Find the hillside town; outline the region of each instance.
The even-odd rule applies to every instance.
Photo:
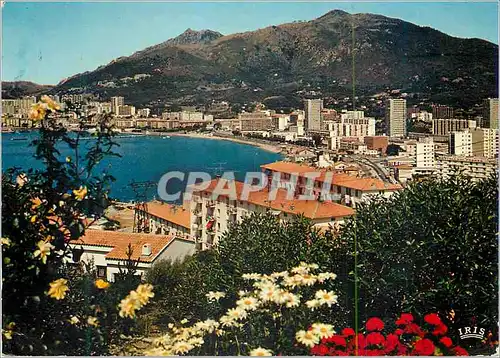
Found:
[[[116,260],[125,255],[116,253],[132,242],[135,249],[144,252],[138,259],[145,268],[150,267],[161,256],[179,259],[196,251],[212,248],[230,225],[253,213],[271,212],[283,221],[291,220],[297,215],[304,215],[319,229],[338,231],[345,218],[355,215],[356,205],[378,195],[387,197],[403,189],[410,182],[431,176],[447,177],[454,173],[461,173],[476,181],[487,177],[496,171],[498,154],[498,98],[486,98],[482,105],[482,115],[471,119],[455,118],[453,108],[435,103],[429,112],[416,106],[408,107],[405,98],[386,98],[384,118],[367,117],[364,110],[338,110],[324,107],[323,99],[305,99],[303,108],[285,114],[266,109],[260,102],[255,104],[253,111],[243,111],[233,118],[219,118],[215,115],[189,108],[152,115],[149,108],[137,108],[126,103],[125,97],[112,97],[109,102],[94,101],[91,95],[73,95],[51,96],[53,100],[72,109],[66,116],[56,119],[69,130],[77,130],[80,117],[90,117],[109,114],[118,136],[127,133],[137,135],[185,135],[206,138],[233,140],[272,148],[285,156],[284,161],[265,164],[260,168],[269,179],[267,187],[253,193],[246,200],[232,200],[224,195],[212,194],[222,178],[215,178],[202,189],[193,193],[192,200],[177,204],[160,201],[116,204],[121,216],[117,231],[91,230],[74,245],[87,251],[86,260],[95,260],[102,276],[112,280],[112,272],[117,272]],[[29,118],[29,112],[37,97],[26,97],[19,99],[3,99],[3,130],[20,132],[38,127]],[[416,124],[425,126],[429,131],[412,132],[407,128]],[[327,193],[321,190],[328,175],[332,178]],[[235,181],[236,192],[240,195],[244,183]],[[301,194],[311,194],[314,200],[299,200]],[[228,109],[229,103],[223,102],[214,107]],[[269,192],[277,190],[275,200],[269,200]],[[88,124],[89,132],[97,124],[91,120]],[[286,196],[294,182],[293,197]],[[308,174],[319,173],[319,177],[310,180]],[[96,223],[91,229],[103,229]]]

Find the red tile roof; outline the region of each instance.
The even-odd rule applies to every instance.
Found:
[[[307,200],[287,199],[288,192],[284,189],[278,189],[274,200],[269,200],[269,189],[264,189],[256,192],[250,192],[248,197],[247,202],[260,206],[267,207],[274,210],[278,210],[283,212],[297,215],[302,214],[311,219],[317,219],[340,218],[353,215],[354,211],[352,208],[329,201]],[[237,199],[241,201],[241,196],[243,189],[244,183],[236,181],[227,183],[234,183]],[[213,179],[206,190],[205,188],[202,192],[212,193],[214,192],[219,179]],[[218,195],[222,197],[227,197],[227,195]],[[230,187],[226,184],[225,188]]]
[[[106,259],[115,260],[128,260],[127,252],[130,243],[133,251],[130,259],[143,262],[153,262],[159,254],[174,240],[179,238],[173,235],[157,235],[141,233],[132,233],[115,231],[97,230],[87,229],[84,236],[76,240],[71,241],[71,244],[101,247],[108,247],[113,249],[105,255]],[[151,244],[152,254],[148,256],[142,256],[142,248],[144,244]]]
[[[377,178],[354,178],[347,174],[339,174],[335,173],[331,182],[334,185],[364,191],[374,191],[397,190],[402,189],[402,186],[398,184],[393,184],[387,183]],[[318,172],[322,174],[315,180],[321,182],[325,182],[328,171],[301,164],[289,162],[278,161],[273,163],[262,165],[261,168],[270,170],[274,172],[280,172],[290,174],[297,174],[304,177],[306,173]]]
[[[147,211],[149,214],[165,220],[188,229],[190,228],[190,211],[180,206],[161,202],[154,201],[147,203]]]

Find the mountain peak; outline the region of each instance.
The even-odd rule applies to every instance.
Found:
[[[339,9],[335,9],[330,11],[318,18],[319,19],[327,18],[332,17],[342,17],[347,15],[351,15],[347,12]]]
[[[166,43],[170,45],[176,45],[197,44],[201,44],[208,43],[218,38],[223,36],[221,33],[207,29],[205,29],[198,31],[188,28],[183,33],[176,37],[168,40]]]

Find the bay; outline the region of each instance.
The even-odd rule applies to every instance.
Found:
[[[220,140],[175,136],[167,137],[137,135],[130,137],[116,137],[115,140],[120,146],[114,148],[114,152],[120,154],[122,158],[114,157],[107,158],[97,166],[96,173],[106,170],[117,179],[111,186],[110,196],[121,201],[134,201],[139,199],[129,183],[134,182],[151,182],[155,183],[145,192],[147,200],[158,198],[157,185],[161,177],[168,172],[179,171],[184,173],[195,172],[208,172],[212,178],[225,172],[234,172],[236,180],[243,180],[247,172],[261,171],[260,165],[273,162],[281,159],[281,155],[263,150],[254,146]],[[33,157],[34,147],[28,146],[37,136],[36,132],[28,133],[2,133],[2,171],[8,168],[16,166],[26,170],[30,168],[37,169],[42,168],[42,164]],[[167,191],[171,193],[185,190],[185,183],[175,179],[168,182]],[[62,149],[60,154],[64,157],[72,153],[68,149]],[[93,139],[82,141],[82,146],[90,146]]]

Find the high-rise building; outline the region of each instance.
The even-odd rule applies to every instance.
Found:
[[[454,119],[432,119],[432,131],[433,135],[448,136],[450,132],[461,131],[470,128],[476,128],[476,120]]]
[[[118,96],[116,97],[111,97],[111,107],[112,113],[117,114],[118,114],[118,107],[124,105],[124,97]]]
[[[498,154],[498,150],[499,130],[490,128],[477,128],[470,130],[471,134],[472,151],[472,155],[489,158],[493,158]]]
[[[416,171],[420,170],[422,172],[433,169],[436,166],[435,157],[434,143],[431,137],[425,137],[427,138],[422,138],[417,142],[412,142],[407,144],[407,148],[408,156],[414,160],[415,166]]]
[[[267,112],[259,111],[257,112],[247,113],[243,113],[239,114],[238,118],[240,122],[240,129],[242,132],[247,131],[267,131],[272,129],[272,120],[271,116],[266,113]]]
[[[323,99],[305,99],[305,114],[306,126],[307,130],[321,130],[322,128],[321,112],[323,108]]]
[[[393,137],[402,137],[406,136],[407,127],[406,126],[406,100],[402,99],[389,99],[386,103],[386,113],[385,115],[387,132],[388,136]]]
[[[451,107],[444,105],[434,104],[430,107],[432,107],[432,118],[439,119],[449,119],[454,117],[454,109]]]
[[[469,131],[459,131],[455,132],[449,132],[449,154],[453,155],[462,156],[472,156],[472,133]]]
[[[499,129],[499,123],[498,125],[499,115],[498,109],[499,99],[497,98],[488,98],[483,101],[483,117],[484,127],[494,129]]]

